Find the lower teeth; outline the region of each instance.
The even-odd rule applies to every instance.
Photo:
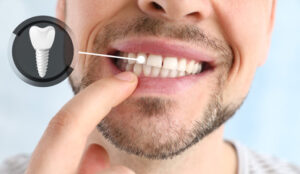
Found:
[[[189,72],[175,70],[167,69],[160,67],[156,67],[143,64],[129,64],[126,60],[126,62],[122,60],[119,60],[116,62],[116,66],[122,71],[129,71],[134,73],[139,76],[152,77],[171,78],[181,77],[189,75],[192,75],[200,73],[201,72],[195,73],[191,73],[193,72],[187,73]]]

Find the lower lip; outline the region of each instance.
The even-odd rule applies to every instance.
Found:
[[[191,87],[199,80],[200,76],[201,75],[192,75],[194,76],[189,76],[174,78],[162,78],[156,77],[158,78],[148,77],[139,77],[139,82],[137,87],[135,93],[157,93],[170,94],[174,94],[179,93],[186,90]]]
[[[134,93],[134,95],[145,93],[149,94],[153,93],[168,94],[176,94],[184,91],[188,89],[194,85],[199,80],[203,79],[207,74],[212,72],[213,71],[209,70],[202,73],[195,75],[191,75],[182,77],[172,78],[149,77],[142,76],[138,77],[138,85]],[[113,61],[109,61],[112,69],[113,74],[117,74],[122,72],[111,62]]]

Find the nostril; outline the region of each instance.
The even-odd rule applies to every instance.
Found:
[[[198,19],[201,18],[201,14],[198,12],[193,12],[186,15],[186,16],[190,18]]]
[[[155,2],[151,2],[151,8],[157,10],[158,11],[165,12],[165,11],[162,6]]]

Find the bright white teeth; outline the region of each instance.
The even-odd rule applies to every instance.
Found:
[[[187,74],[191,74],[193,72],[195,61],[194,60],[190,60],[192,61],[188,62],[186,69]]]
[[[148,57],[147,62],[146,64],[150,66],[158,67],[158,68],[162,67],[162,60],[163,60],[162,56],[158,55],[156,55],[150,54]]]
[[[142,71],[142,65],[140,64],[135,64],[133,68],[133,72],[137,75],[141,75]]]
[[[168,77],[169,73],[170,70],[166,69],[161,69],[160,76],[163,77]]]
[[[143,72],[145,76],[150,76],[151,72],[151,66],[145,65],[143,65]]]
[[[128,56],[130,58],[136,58],[137,57],[136,54],[132,53],[129,53]],[[130,64],[134,64],[137,62],[134,60],[128,60],[128,63]]]
[[[156,67],[152,67],[151,74],[152,77],[158,77],[160,73],[161,68]]]
[[[184,58],[179,59],[175,57],[164,57],[160,55],[149,54],[147,58],[147,54],[143,53],[136,53],[138,54],[132,53],[124,53],[124,55],[126,55],[131,58],[141,58],[145,60],[145,62],[144,63],[135,61],[136,60],[122,60],[121,62],[117,62],[117,66],[122,70],[134,72],[138,76],[142,75],[146,77],[151,77],[172,78],[181,77],[189,75],[193,75],[201,72],[202,70],[202,63],[195,62],[194,60],[188,60]]]
[[[173,78],[177,77],[178,71],[176,70],[171,70],[169,76],[169,77]]]
[[[178,68],[176,68],[180,71],[184,72],[186,70],[186,66],[187,62],[186,59],[180,59],[178,62]]]
[[[177,58],[173,57],[166,57],[163,61],[163,68],[172,70],[176,70],[177,69],[177,65],[178,63]]]

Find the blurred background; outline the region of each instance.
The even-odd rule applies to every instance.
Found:
[[[258,70],[255,79],[248,97],[242,107],[232,119],[227,123],[225,137],[229,139],[234,139],[263,154],[273,155],[294,163],[300,165],[300,72],[300,0],[278,0],[276,20],[272,44],[268,60],[264,66]],[[45,1],[35,0],[0,0],[0,20],[1,24],[0,31],[0,54],[1,58],[0,71],[0,161],[9,156],[20,153],[31,153],[36,145],[48,123],[51,118],[73,95],[67,81],[55,86],[46,88],[39,88],[28,85],[19,79],[14,73],[9,63],[8,58],[9,39],[14,28],[20,23],[28,18],[39,15],[46,15],[55,16],[55,10],[56,0],[49,0]]]

